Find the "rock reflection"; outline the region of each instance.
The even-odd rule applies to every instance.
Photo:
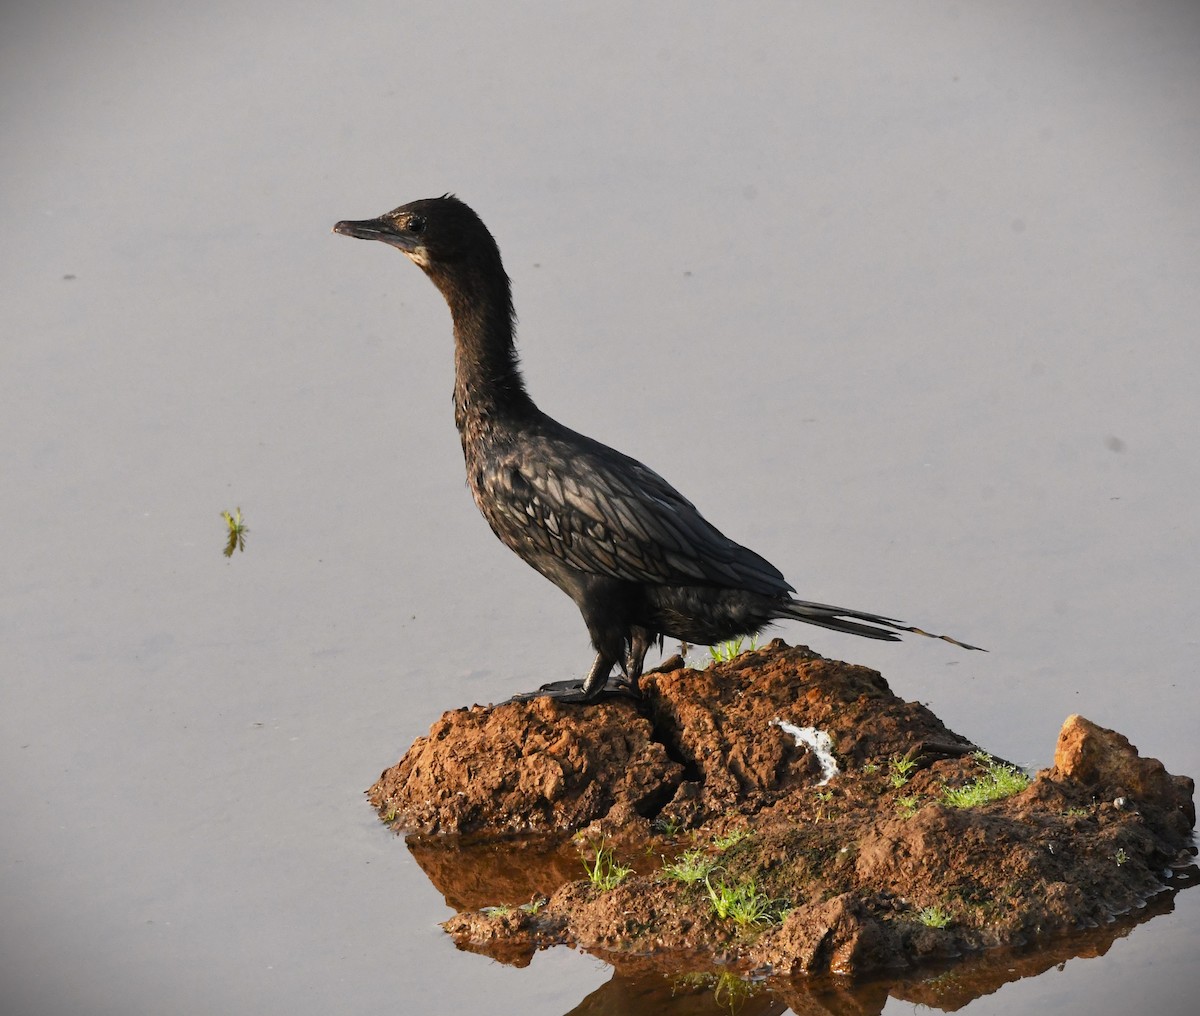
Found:
[[[798,1016],[864,1016],[881,1013],[890,997],[946,1013],[958,1010],[975,999],[995,992],[1008,983],[1041,974],[1072,959],[1100,957],[1142,923],[1173,911],[1177,892],[1200,883],[1200,869],[1193,865],[1175,872],[1170,887],[1149,900],[1143,907],[1104,926],[1044,940],[1035,947],[993,949],[894,976],[853,979],[829,975],[791,979],[747,976],[731,967],[719,967],[701,955],[638,956],[592,951],[612,967],[612,979],[583,998],[569,1013],[591,1016],[777,1016],[790,1010]],[[519,904],[550,896],[563,884],[580,879],[582,871],[577,847],[569,841],[529,838],[472,842],[463,838],[410,836],[406,842],[414,858],[450,906],[460,913],[489,907],[498,934],[490,941],[475,940],[458,946],[519,968],[528,965],[536,949],[567,942],[550,934],[532,945],[527,937],[512,936],[513,926],[533,922],[535,906],[522,909]]]
[[[472,840],[467,838],[412,835],[405,839],[410,852],[431,882],[443,895],[448,906],[459,912],[503,905],[515,906],[542,897],[547,897],[563,884],[584,877],[578,850],[568,841],[546,837],[515,837],[503,839]]]

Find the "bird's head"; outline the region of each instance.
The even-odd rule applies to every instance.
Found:
[[[428,273],[433,274],[458,264],[492,258],[499,259],[499,253],[494,240],[484,224],[470,207],[451,194],[436,198],[422,199],[405,204],[374,219],[338,222],[333,228],[334,232],[356,238],[378,240],[395,247]]]

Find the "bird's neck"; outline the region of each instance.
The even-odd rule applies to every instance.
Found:
[[[472,275],[458,278],[453,286],[440,286],[451,310],[455,340],[455,385],[454,398],[456,422],[460,431],[488,429],[494,420],[522,418],[536,411],[525,388],[515,347],[515,327],[509,282],[501,269],[497,276],[490,278]]]

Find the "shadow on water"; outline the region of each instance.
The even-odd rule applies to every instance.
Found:
[[[746,978],[729,969],[716,968],[706,957],[673,955],[654,957],[609,953],[594,954],[612,966],[612,979],[582,998],[565,1016],[704,1016],[724,1013],[739,1016],[772,1016],[790,1011],[798,1015],[865,1016],[881,1013],[890,998],[950,1013],[1017,980],[1038,976],[1073,959],[1103,957],[1115,942],[1151,919],[1174,911],[1177,892],[1200,883],[1200,868],[1194,865],[1176,872],[1171,886],[1147,901],[1144,906],[1101,927],[1051,938],[1034,946],[993,949],[895,975],[854,980],[832,976],[794,979]],[[450,906],[459,912],[503,904],[512,905],[547,897],[563,884],[583,877],[580,855],[573,843],[532,838],[482,842],[451,838],[412,836],[405,839],[411,854]],[[463,947],[514,967],[528,966],[533,956],[528,950],[513,950],[501,937],[497,941]],[[646,857],[647,870],[661,859]]]

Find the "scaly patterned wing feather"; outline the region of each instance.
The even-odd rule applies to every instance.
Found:
[[[562,435],[529,435],[509,453],[496,458],[484,479],[496,519],[491,521],[499,536],[515,550],[522,541],[580,571],[658,585],[711,585],[746,589],[775,597],[791,590],[780,572],[758,555],[725,537],[699,514],[694,505],[657,474],[632,458],[570,431]],[[502,530],[510,530],[512,541]]]

